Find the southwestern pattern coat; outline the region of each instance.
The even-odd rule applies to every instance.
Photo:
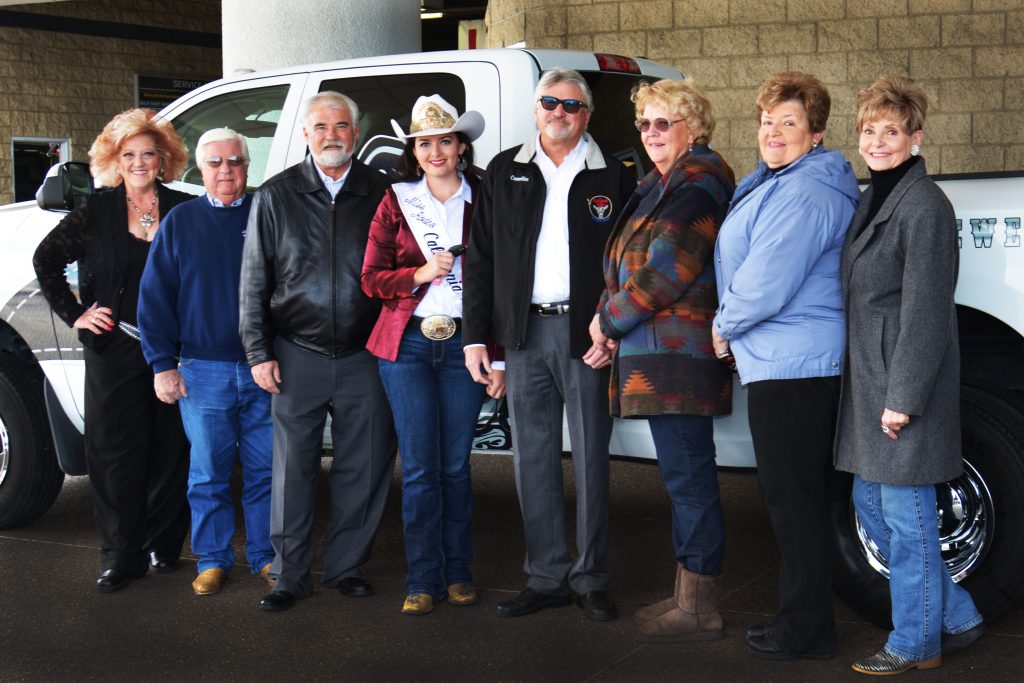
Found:
[[[714,243],[735,187],[734,174],[721,156],[704,145],[694,145],[692,152],[678,159],[665,177],[656,168],[644,178],[624,208],[607,245],[604,258],[605,288],[598,310],[602,332],[620,343],[613,367],[609,389],[611,415],[629,417],[667,414],[720,415],[731,413],[731,373],[716,359],[711,342],[711,323],[718,305],[713,260]]]
[[[954,297],[959,255],[954,211],[947,198],[927,175],[923,159],[908,170],[867,226],[863,225],[873,189],[867,189],[850,227],[842,258],[842,274],[847,320],[847,347],[836,444],[835,467],[856,474],[868,481],[896,485],[923,485],[954,479],[962,473],[959,410],[959,347]],[[910,423],[894,442],[880,430],[880,419],[885,408],[911,415]]]

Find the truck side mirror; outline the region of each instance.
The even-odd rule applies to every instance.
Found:
[[[45,179],[36,194],[36,200],[39,207],[45,210],[63,212],[69,212],[86,201],[95,191],[94,183],[90,173],[88,163],[70,161],[57,164],[50,168]]]

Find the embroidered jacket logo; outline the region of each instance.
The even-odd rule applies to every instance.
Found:
[[[605,222],[610,219],[612,211],[612,202],[607,196],[601,195],[587,199],[590,212],[594,221],[599,222]]]

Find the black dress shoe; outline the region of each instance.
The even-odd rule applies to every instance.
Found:
[[[98,592],[105,593],[112,593],[120,590],[127,586],[130,581],[129,577],[123,573],[115,569],[108,569],[103,571],[97,579],[96,583]]]
[[[943,633],[941,640],[941,650],[942,654],[949,654],[964,649],[972,644],[984,635],[986,628],[984,623],[979,623],[978,625],[962,633],[956,634],[951,634]]]
[[[348,597],[366,597],[372,595],[372,587],[361,578],[352,576],[344,578],[338,583],[337,588],[339,592]]]
[[[830,659],[834,656],[834,652],[800,652],[789,650],[776,641],[772,635],[770,628],[767,632],[752,635],[748,632],[746,639],[748,654],[756,658],[781,661],[785,660],[808,659],[821,660]]]
[[[526,586],[515,599],[498,603],[496,610],[499,617],[517,617],[533,613],[546,608],[567,606],[570,601],[569,595],[551,595],[539,592]]]
[[[151,567],[158,573],[168,573],[173,572],[178,568],[177,560],[163,555],[156,551],[149,552],[149,562]]]
[[[582,609],[585,616],[594,621],[607,621],[615,619],[618,615],[617,608],[608,594],[603,591],[590,591],[585,594],[576,596],[576,603]]]
[[[753,625],[749,627],[746,633],[746,639],[754,638],[758,638],[762,637],[766,634],[770,633],[773,627],[773,623],[766,623]]]
[[[268,592],[262,599],[259,604],[261,610],[272,612],[284,611],[294,606],[296,600],[293,594],[287,591],[281,590]]]

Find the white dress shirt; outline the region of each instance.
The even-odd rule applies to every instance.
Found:
[[[566,301],[570,298],[570,271],[568,217],[568,199],[571,186],[576,176],[585,166],[588,144],[586,136],[582,136],[572,151],[565,157],[560,165],[556,166],[542,148],[538,133],[536,147],[535,162],[542,173],[547,186],[541,230],[537,240],[534,270],[534,279],[531,303],[552,303]]]
[[[430,192],[425,178],[421,179],[416,189],[416,193],[427,198],[436,213],[437,217],[443,221],[451,245],[461,244],[462,239],[465,205],[472,202],[472,191],[463,176],[460,189],[443,203]],[[427,292],[414,311],[414,316],[425,317],[433,315],[445,315],[455,318],[462,318],[462,292],[452,292],[451,288],[426,282]]]

